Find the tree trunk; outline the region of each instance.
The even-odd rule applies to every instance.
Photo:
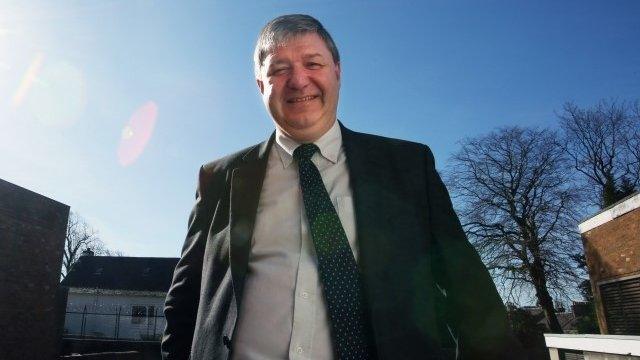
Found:
[[[602,189],[602,207],[603,209],[613,204],[617,201],[616,187],[615,182],[612,175],[606,177],[606,181]]]
[[[533,281],[537,299],[544,312],[546,318],[548,322],[551,333],[563,333],[563,331],[556,315],[553,301],[547,289],[546,280],[542,264],[539,259],[535,259],[530,270],[530,274]]]

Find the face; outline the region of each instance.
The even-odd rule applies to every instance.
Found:
[[[277,127],[288,136],[299,142],[311,142],[316,140],[324,134],[333,124],[336,118],[340,84],[340,69],[339,64],[334,63],[331,53],[321,38],[315,32],[294,37],[284,44],[276,47],[272,53],[267,56],[261,69],[257,83],[264,102]]]

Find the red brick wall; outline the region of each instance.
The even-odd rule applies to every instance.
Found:
[[[0,328],[2,332],[0,339],[0,359],[9,360],[52,359],[56,357],[60,342],[59,309],[56,299],[60,274],[64,239],[69,211],[68,206],[12,184],[0,179]]]
[[[627,213],[582,234],[582,238],[591,281],[594,294],[601,332],[608,333],[598,286],[598,282],[632,275],[640,274],[640,208]]]

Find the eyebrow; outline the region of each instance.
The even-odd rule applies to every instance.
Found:
[[[285,60],[277,60],[273,62],[272,62],[268,65],[270,65],[269,67],[277,66],[280,65],[285,64],[285,65],[289,63],[289,61]]]
[[[315,58],[319,58],[324,59],[323,55],[319,53],[313,53],[309,54],[303,55],[303,59],[306,60],[314,59]],[[271,68],[275,66],[285,65],[289,64],[289,60],[284,60],[280,59],[270,63],[269,68]]]
[[[323,58],[324,58],[322,54],[318,53],[311,53],[313,54],[308,54],[303,56],[304,59],[309,59],[318,57]]]

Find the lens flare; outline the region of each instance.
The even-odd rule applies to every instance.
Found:
[[[158,112],[158,108],[154,101],[149,101],[136,110],[122,130],[120,142],[117,153],[118,157],[118,162],[123,166],[128,166],[134,163],[144,151],[145,147],[152,136],[156,121]]]
[[[35,81],[44,61],[44,53],[37,53],[26,71],[23,77],[19,86],[11,100],[11,106],[15,108],[19,107],[23,102],[27,94]]]

